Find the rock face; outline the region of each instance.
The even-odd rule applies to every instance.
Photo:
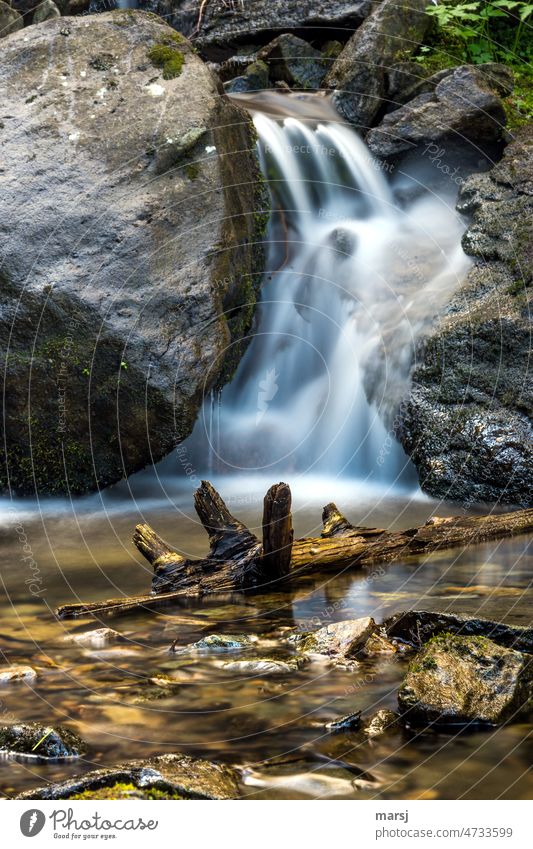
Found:
[[[53,759],[76,758],[84,755],[87,751],[87,747],[83,740],[70,730],[59,726],[54,728],[36,723],[17,724],[0,727],[0,751],[6,752],[12,755],[26,755],[37,758]]]
[[[125,783],[144,792],[147,798],[220,799],[233,799],[239,796],[239,774],[232,768],[179,754],[166,754],[145,761],[137,760],[90,772],[80,778],[73,778],[59,784],[52,784],[24,793],[17,798],[32,799],[43,799],[98,798],[99,791],[106,787],[111,791],[116,787],[117,793],[111,793],[109,799],[117,796],[121,785]],[[160,796],[153,795],[148,791],[160,791]]]
[[[533,382],[530,365],[530,302],[533,252],[530,223],[533,210],[533,143],[525,127],[507,147],[501,161],[489,173],[470,176],[460,190],[458,210],[474,217],[463,238],[463,248],[477,259],[473,268],[430,334],[420,345],[413,373],[411,391],[400,408],[398,437],[416,465],[423,489],[432,495],[459,501],[512,503],[527,506],[532,505],[531,470],[533,463]]]
[[[325,31],[343,31],[358,26],[369,12],[372,4],[369,0],[353,0],[347,3],[336,0],[248,0],[242,3],[229,3],[224,0],[212,0],[203,7],[199,26],[199,4],[194,0],[141,0],[141,6],[157,13],[178,30],[189,36],[194,36],[194,40],[205,55],[215,59],[227,55],[240,45],[251,43],[265,44],[281,32],[292,32],[309,39],[322,36]]]
[[[511,94],[513,82],[512,73],[503,66],[489,65],[490,71],[466,65],[458,67],[442,76],[442,71],[419,86],[424,90],[405,105],[385,115],[380,125],[368,132],[367,143],[373,153],[381,158],[392,157],[404,152],[432,144],[450,144],[457,147],[475,143],[485,147],[500,140],[506,120],[504,107],[500,97]]]
[[[299,647],[305,653],[324,655],[337,658],[352,658],[364,645],[377,626],[371,616],[356,620],[348,620],[330,624],[307,636]]]
[[[2,241],[0,338],[7,404],[4,436],[8,454],[1,465],[0,488],[23,493],[80,493],[107,485],[165,455],[190,432],[204,392],[231,374],[241,354],[240,339],[250,326],[256,297],[256,274],[262,263],[260,242],[267,215],[258,211],[267,202],[254,151],[254,137],[248,117],[223,97],[216,80],[184,39],[152,15],[124,10],[97,16],[54,19],[8,37],[0,59],[0,82],[11,104],[0,130],[5,167],[0,174],[0,232]]]
[[[398,696],[399,706],[405,720],[412,724],[429,723],[445,724],[480,723],[498,724],[504,721],[529,715],[533,709],[533,660],[530,656],[502,647],[483,637],[467,637],[445,634],[434,638],[425,646],[410,666]]]
[[[0,0],[0,39],[23,28],[24,24],[23,18],[16,9],[11,8],[10,5],[2,0]]]
[[[426,12],[427,0],[407,0],[399,4],[394,0],[384,0],[375,6],[374,10],[350,39],[328,74],[325,81],[326,85],[335,90],[333,97],[336,107],[347,120],[363,128],[369,128],[382,105],[388,89],[388,71],[400,57],[404,59],[419,46],[430,25],[430,19]]]

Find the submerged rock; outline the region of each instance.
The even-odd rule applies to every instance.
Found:
[[[295,754],[275,757],[244,772],[243,778],[245,785],[266,788],[272,792],[279,788],[285,798],[288,790],[304,798],[322,798],[351,796],[354,790],[378,788],[379,782],[371,773],[357,766],[340,760]]]
[[[371,617],[367,617],[359,619],[344,621],[330,624],[307,636],[297,644],[298,650],[307,654],[314,654],[327,656],[331,658],[346,659],[353,658],[364,645],[375,629],[377,625]]]
[[[398,413],[397,435],[416,466],[422,488],[433,496],[467,503],[492,502],[532,506],[531,469],[533,465],[533,378],[530,361],[530,301],[533,261],[533,243],[530,224],[533,213],[533,143],[529,128],[525,126],[507,148],[501,161],[489,173],[470,176],[461,187],[458,209],[474,216],[462,240],[465,251],[476,257],[473,268],[425,339],[420,342],[410,390]]]
[[[410,665],[398,695],[399,706],[405,720],[413,725],[431,723],[448,725],[476,723],[497,725],[504,721],[529,716],[533,709],[533,659],[528,655],[503,647],[484,637],[465,637],[449,634],[442,634],[430,640]]]
[[[431,78],[425,82],[424,91],[405,105],[385,115],[380,125],[369,132],[366,141],[371,151],[377,156],[385,158],[418,148],[425,154],[432,145],[452,145],[456,148],[467,145],[486,149],[501,139],[506,121],[505,111],[501,96],[507,96],[512,91],[513,81],[512,73],[503,66],[490,66],[492,72],[488,73],[481,67],[463,65],[445,74],[439,73],[433,83]],[[498,74],[493,68],[499,68]]]
[[[357,711],[326,723],[325,727],[328,731],[335,732],[341,732],[355,730],[360,727],[361,719],[361,711]]]
[[[61,726],[52,727],[34,723],[16,724],[0,727],[0,750],[14,756],[21,755],[44,759],[54,759],[77,758],[87,753],[87,745],[77,734]]]
[[[227,671],[244,674],[250,676],[280,675],[298,671],[299,667],[298,659],[292,658],[281,660],[273,658],[256,658],[254,659],[248,659],[229,661],[223,664],[223,669]]]
[[[369,128],[381,108],[388,89],[388,71],[400,57],[404,59],[418,47],[430,25],[430,17],[426,14],[427,0],[407,0],[399,4],[396,0],[385,0],[373,6],[373,11],[348,42],[328,73],[325,83],[328,87],[334,89],[333,100],[340,113],[349,121],[364,128]]]
[[[29,666],[23,665],[16,665],[6,668],[0,668],[0,684],[5,684],[17,681],[23,681],[29,683],[33,683],[38,676],[36,670]]]
[[[463,636],[481,636],[488,637],[494,643],[520,651],[533,653],[533,628],[525,628],[473,617],[466,617],[435,611],[404,611],[393,615],[384,621],[382,626],[389,638],[402,640],[416,647],[421,646],[433,637],[446,632]]]
[[[101,649],[113,642],[117,642],[125,639],[120,633],[112,629],[105,627],[77,634],[70,634],[65,637],[65,641],[74,643],[85,648]]]
[[[13,34],[4,41],[0,58],[0,87],[8,92],[9,106],[1,130],[4,167],[0,174],[0,211],[2,242],[0,345],[8,404],[3,420],[6,455],[0,487],[21,493],[81,493],[107,485],[164,456],[189,434],[206,390],[231,375],[243,350],[240,343],[252,321],[262,254],[261,241],[268,205],[255,154],[255,139],[249,118],[222,95],[218,81],[184,38],[154,16],[129,9],[100,15],[55,19]]]
[[[216,651],[214,652],[235,651],[245,649],[249,647],[253,644],[254,640],[246,635],[238,635],[212,634],[186,646],[181,648],[173,644],[171,649],[175,653],[187,653],[191,651]]]
[[[158,791],[162,794],[159,798],[205,799],[233,799],[239,797],[239,773],[230,767],[178,754],[167,754],[149,759],[126,762],[113,767],[96,770],[78,778],[72,778],[58,784],[52,784],[23,793],[18,798],[25,799],[122,798],[123,785],[128,784],[128,790],[132,787],[144,794],[141,798],[158,798],[152,791]],[[105,790],[109,791],[110,796],[103,795]],[[116,798],[112,794],[114,789],[117,794]]]

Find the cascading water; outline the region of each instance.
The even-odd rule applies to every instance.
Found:
[[[464,224],[446,201],[424,190],[403,208],[396,202],[381,169],[354,131],[341,123],[308,121],[289,117],[281,121],[256,112],[254,122],[258,134],[261,165],[271,191],[273,211],[269,225],[266,269],[256,327],[235,377],[218,398],[207,399],[187,447],[196,467],[212,474],[237,472],[341,475],[378,482],[413,482],[413,471],[408,459],[381,421],[390,419],[405,389],[416,338],[463,276],[468,262],[459,245]]]

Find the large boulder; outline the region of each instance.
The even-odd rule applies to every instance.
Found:
[[[50,783],[46,786],[22,793],[18,798],[25,799],[111,799],[115,798],[176,799],[233,799],[239,797],[239,773],[230,767],[179,754],[166,754],[145,760],[136,760],[92,771],[81,777],[70,778],[59,784]]]
[[[3,0],[0,0],[0,39],[23,28],[24,22],[22,15]]]
[[[289,33],[285,33],[278,37],[258,53],[258,59],[266,63],[268,67],[270,79],[275,82],[283,82],[288,84],[291,88],[316,90],[320,88],[326,72],[326,66],[322,59],[322,54],[303,39]]]
[[[531,471],[533,464],[533,381],[530,364],[530,303],[533,251],[530,222],[533,211],[533,142],[526,126],[506,149],[502,160],[488,173],[468,177],[460,191],[458,210],[474,217],[462,240],[465,251],[475,257],[476,263],[443,314],[436,321],[429,336],[420,343],[410,391],[400,408],[398,436],[416,465],[423,490],[437,497],[466,502],[500,502],[527,506],[532,504]]]
[[[385,620],[382,627],[390,639],[399,639],[417,647],[429,641],[432,637],[445,633],[457,634],[463,636],[486,636],[496,644],[523,652],[533,653],[533,627],[525,627],[484,619],[476,616],[466,617],[439,611],[410,610],[397,613]]]
[[[297,645],[299,650],[307,654],[323,655],[336,659],[346,659],[353,658],[364,645],[376,628],[376,624],[370,616],[354,620],[346,620],[330,624],[308,635]]]
[[[511,94],[513,82],[512,73],[503,66],[489,65],[490,71],[486,71],[483,67],[464,65],[444,74],[440,72],[416,87],[422,91],[405,105],[385,115],[380,125],[368,132],[367,143],[373,153],[382,158],[392,157],[404,152],[434,144],[470,145],[474,144],[484,147],[499,141],[506,122],[505,110],[501,97]]]
[[[140,6],[155,12],[181,32],[192,37],[203,53],[212,58],[220,58],[230,54],[242,44],[265,44],[280,32],[293,32],[310,40],[320,38],[329,32],[344,32],[358,26],[373,6],[371,0],[353,0],[346,2],[339,0],[245,0],[245,2],[231,3],[226,0],[211,0],[206,4],[200,4],[195,0],[140,0]],[[102,4],[108,0],[93,0],[93,4]]]
[[[466,637],[444,634],[432,639],[420,652],[410,665],[398,695],[400,709],[405,719],[412,725],[431,723],[449,725],[475,723],[496,725],[504,721],[529,716],[533,709],[533,658],[517,651],[502,647],[484,637]]]
[[[268,206],[255,155],[255,137],[248,117],[226,99],[214,77],[185,39],[152,15],[128,10],[103,15],[54,19],[12,35],[4,42],[0,64],[0,82],[10,102],[0,130],[4,166],[0,174],[0,231],[2,240],[0,346],[6,404],[2,441],[7,453],[0,472],[0,487],[22,493],[80,493],[107,485],[165,455],[190,432],[205,391],[231,374],[242,351],[240,341],[251,323],[262,254],[260,244]]]
[[[333,101],[344,118],[364,129],[370,127],[382,106],[388,90],[388,71],[400,58],[405,59],[418,48],[430,25],[430,17],[426,14],[427,0],[406,0],[400,4],[395,0],[382,0],[350,39],[328,73],[325,84],[334,90]]]

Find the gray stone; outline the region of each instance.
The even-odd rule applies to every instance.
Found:
[[[322,59],[322,54],[301,38],[285,32],[258,53],[258,58],[268,65],[268,74],[272,82],[285,82],[292,88],[308,90],[316,90],[320,88],[326,72],[326,67]]]
[[[337,719],[326,723],[325,727],[328,731],[335,732],[342,732],[355,730],[359,728],[361,717],[361,711],[356,711],[356,712],[348,714]]]
[[[426,81],[420,86],[421,92],[405,105],[385,115],[380,125],[368,132],[367,143],[374,155],[386,158],[417,148],[437,144],[442,144],[487,146],[500,140],[506,121],[505,110],[500,95],[508,95],[512,87],[512,73],[502,66],[491,65],[489,73],[483,67],[464,65],[444,74],[440,73]]]
[[[371,126],[387,95],[388,81],[387,75],[389,68],[397,62],[400,57],[404,59],[418,47],[430,25],[430,18],[426,13],[427,0],[407,0],[400,4],[395,0],[384,0],[374,6],[374,11],[370,14],[348,42],[326,77],[325,84],[334,90],[333,101],[340,112],[347,120],[363,128]]]
[[[470,503],[496,502],[526,506],[533,505],[531,479],[533,460],[533,378],[530,365],[530,298],[533,262],[532,216],[533,194],[532,139],[526,126],[506,149],[502,161],[488,174],[473,175],[460,188],[459,209],[474,216],[463,238],[463,248],[477,259],[470,273],[419,347],[409,393],[400,407],[397,435],[417,467],[422,488],[435,497]]]
[[[113,789],[116,785],[133,784],[141,793],[140,798],[150,798],[150,791],[159,791],[159,798],[204,799],[226,800],[239,797],[239,773],[230,767],[204,760],[190,757],[180,754],[167,754],[145,760],[135,760],[112,767],[95,770],[77,778],[71,778],[58,784],[51,784],[20,794],[19,799],[70,799],[74,797],[91,798],[107,798],[103,791],[108,790],[108,798],[114,798]]]
[[[38,24],[50,19],[56,18],[61,16],[61,12],[53,1],[54,0],[42,0],[35,8],[32,19],[32,24]]]
[[[259,91],[269,87],[268,68],[265,62],[257,60],[246,67],[244,74],[234,78],[224,84],[224,88],[227,93],[242,93]]]
[[[487,637],[496,644],[524,652],[533,653],[533,628],[526,628],[488,620],[482,618],[466,617],[435,611],[410,610],[397,613],[385,620],[382,626],[389,638],[402,640],[416,647],[420,647],[433,637],[446,632],[463,636],[482,636]]]
[[[478,723],[496,725],[508,720],[516,720],[530,715],[533,709],[533,660],[531,656],[503,647],[484,637],[465,637],[449,634],[443,634],[432,639],[420,652],[410,666],[397,697],[404,720],[413,725],[431,723],[448,725]]]
[[[267,658],[259,658],[230,661],[223,664],[223,669],[227,671],[242,674],[249,676],[281,675],[293,672],[298,671],[299,665],[298,661],[292,658],[283,660],[265,657]]]
[[[32,667],[25,665],[14,665],[6,668],[0,668],[0,684],[4,684],[19,681],[23,681],[31,683],[37,678],[37,672]]]
[[[10,7],[10,5],[2,0],[0,0],[0,38],[5,37],[23,28],[24,26],[23,16],[15,9]]]
[[[309,635],[297,645],[299,651],[310,654],[324,655],[332,658],[345,659],[353,658],[364,645],[377,626],[371,617],[353,620],[348,620],[330,624]]]
[[[120,641],[124,639],[122,635],[113,629],[107,628],[100,628],[94,630],[76,634],[70,634],[65,637],[65,641],[74,643],[85,648],[101,649],[109,645],[109,643]]]
[[[256,158],[253,132],[248,117],[221,95],[219,83],[185,40],[153,15],[128,10],[57,20],[10,35],[0,56],[0,85],[9,95],[9,109],[1,131],[4,168],[0,174],[0,226],[2,242],[0,345],[8,406],[3,421],[7,458],[0,477],[0,486],[21,493],[81,493],[105,486],[161,458],[190,433],[205,391],[232,375],[244,347],[239,342],[251,324],[262,259],[260,243],[267,216],[259,210],[268,205]]]
[[[79,758],[87,752],[87,746],[77,734],[61,726],[54,727],[42,725],[38,723],[29,723],[27,724],[16,724],[0,727],[0,751],[5,752],[13,756],[27,756],[42,759],[52,759]]]

